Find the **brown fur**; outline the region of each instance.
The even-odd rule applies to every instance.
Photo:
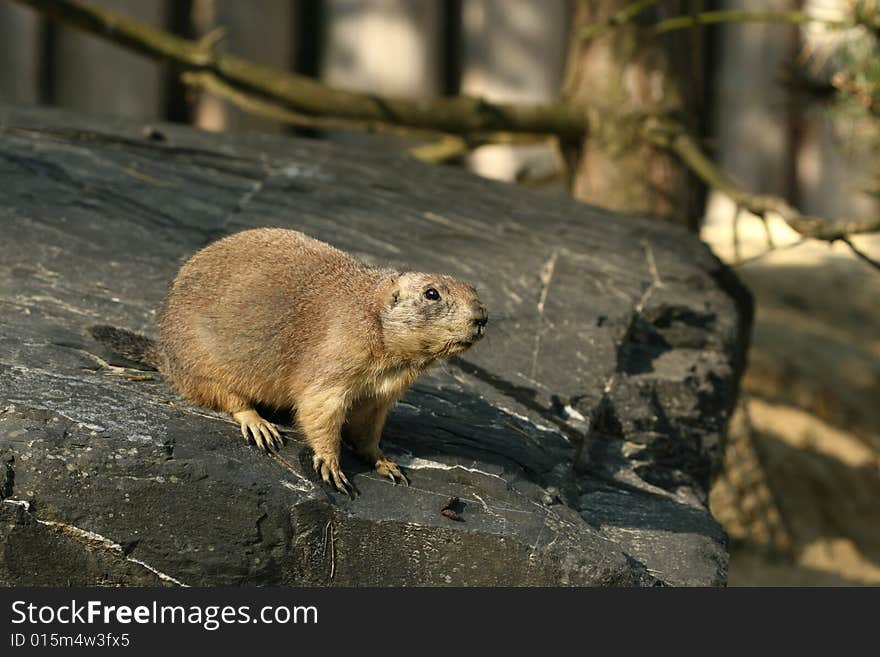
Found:
[[[358,454],[392,479],[404,478],[395,464],[383,455],[378,445],[387,412],[418,375],[434,361],[466,349],[481,337],[487,316],[473,287],[446,276],[369,268],[343,252],[294,230],[264,228],[238,233],[211,244],[191,257],[181,268],[167,296],[160,318],[162,369],[184,397],[197,404],[226,411],[240,423],[243,435],[272,450],[281,441],[277,429],[254,411],[257,404],[296,410],[297,423],[314,453],[314,465],[326,482],[331,478],[339,490],[349,483],[339,468],[340,439],[343,434]],[[440,300],[426,299],[425,291],[433,286],[440,294]]]

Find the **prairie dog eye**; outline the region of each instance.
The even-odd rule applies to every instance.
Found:
[[[428,288],[424,293],[424,297],[429,300],[435,301],[440,299],[440,295],[438,291],[434,288]]]

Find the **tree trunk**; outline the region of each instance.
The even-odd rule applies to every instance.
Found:
[[[580,200],[619,211],[653,213],[669,221],[697,229],[702,201],[702,191],[685,168],[672,156],[639,139],[639,117],[654,114],[673,115],[697,132],[702,86],[703,45],[700,30],[690,30],[657,37],[642,27],[665,17],[699,9],[699,0],[678,0],[644,11],[635,20],[611,27],[589,38],[584,38],[584,31],[593,25],[604,23],[632,4],[631,0],[578,0],[575,5],[564,92],[566,98],[594,108],[593,129],[578,152],[570,157],[572,194]]]

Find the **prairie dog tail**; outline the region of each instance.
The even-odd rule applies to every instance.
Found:
[[[108,346],[120,356],[155,370],[159,369],[162,362],[161,352],[156,341],[146,336],[124,329],[108,325],[93,325],[86,328],[95,340]]]

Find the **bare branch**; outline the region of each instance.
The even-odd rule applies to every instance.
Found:
[[[742,266],[762,259],[772,253],[790,249],[800,246],[809,241],[810,238],[802,237],[794,242],[781,245],[774,245],[755,255],[740,259],[738,258],[736,262],[732,263],[732,267],[737,268]]]
[[[468,152],[469,146],[461,137],[446,135],[442,132],[410,128],[376,121],[364,121],[307,115],[287,109],[267,100],[244,92],[228,84],[213,73],[206,71],[199,72],[189,71],[182,74],[181,79],[186,85],[209,92],[232,103],[243,110],[281,123],[299,127],[325,130],[388,134],[432,143],[411,148],[408,152],[418,159],[431,162],[439,162],[462,156]]]
[[[678,123],[655,118],[645,120],[642,136],[650,142],[673,152],[707,185],[724,193],[739,206],[760,217],[770,213],[778,215],[794,230],[803,236],[831,242],[845,238],[850,235],[880,231],[880,217],[864,219],[852,218],[829,219],[802,214],[780,196],[753,194],[740,188],[722,173],[702,151],[693,138]]]
[[[587,130],[587,116],[581,108],[564,103],[541,105],[523,105],[492,103],[480,98],[464,96],[441,98],[430,101],[388,98],[331,88],[311,78],[263,66],[230,54],[212,51],[209,45],[181,38],[147,24],[84,3],[67,0],[16,0],[52,18],[153,58],[169,61],[183,71],[210,72],[230,86],[242,91],[274,100],[287,108],[303,114],[387,123],[459,134],[477,131],[502,131],[555,134],[565,139],[581,139]]]
[[[841,241],[848,245],[854,254],[870,266],[880,270],[880,261],[873,259],[854,245],[850,239],[842,236]]]
[[[545,139],[551,134],[564,141],[582,140],[588,131],[588,109],[567,103],[540,105],[493,104],[479,98],[461,96],[424,101],[393,99],[335,89],[307,77],[259,65],[236,56],[213,51],[212,45],[220,33],[202,42],[186,40],[149,25],[73,0],[15,0],[51,17],[148,56],[170,62],[180,70],[187,84],[208,88],[244,108],[291,124],[326,129],[391,132],[407,136],[432,135],[435,142],[419,149],[415,155],[435,162],[457,157],[480,143]],[[826,219],[802,214],[780,197],[752,194],[740,188],[721,173],[682,126],[666,119],[633,117],[633,125],[646,141],[676,154],[704,183],[728,195],[737,205],[761,217],[774,212],[801,236],[828,241],[845,240],[858,256],[875,266],[875,262],[859,251],[847,239],[849,235],[880,231],[880,219]],[[801,12],[727,12],[710,12],[665,20],[651,27],[657,33],[704,24],[751,21],[801,23],[819,20]],[[623,24],[655,4],[651,1],[641,0],[628,5],[611,23]],[[853,25],[844,21],[820,21],[843,27]]]
[[[832,28],[841,29],[851,28],[867,19],[858,16],[855,20],[838,20],[821,18],[802,11],[757,11],[735,10],[716,10],[672,17],[647,26],[639,26],[656,34],[660,34],[707,25],[738,23],[776,23],[794,25],[812,23],[825,25]],[[596,38],[610,29],[633,23],[635,18],[657,4],[656,0],[640,0],[632,3],[613,15],[607,21],[587,26],[581,33],[581,38],[585,40]],[[871,22],[866,22],[867,27],[876,27]]]
[[[413,128],[382,122],[307,115],[284,108],[273,102],[242,91],[228,84],[211,72],[205,71],[200,72],[191,71],[181,74],[183,83],[194,88],[207,91],[232,103],[244,111],[292,126],[322,130],[379,134],[388,134],[425,143],[412,147],[408,151],[411,156],[426,162],[439,163],[462,157],[476,147],[489,144],[523,144],[544,143],[553,138],[544,134],[498,132],[476,133],[470,134],[465,138],[435,130]]]
[[[467,140],[457,135],[444,135],[433,142],[413,147],[408,150],[409,154],[417,159],[427,162],[438,163],[446,162],[460,158],[466,155],[470,152],[471,148]]]
[[[809,23],[822,24],[831,27],[843,29],[854,26],[852,22],[843,20],[823,19],[801,11],[755,11],[733,10],[717,10],[704,12],[692,15],[678,16],[663,20],[653,25],[649,29],[658,34],[701,26],[726,23],[780,23],[797,25]]]

